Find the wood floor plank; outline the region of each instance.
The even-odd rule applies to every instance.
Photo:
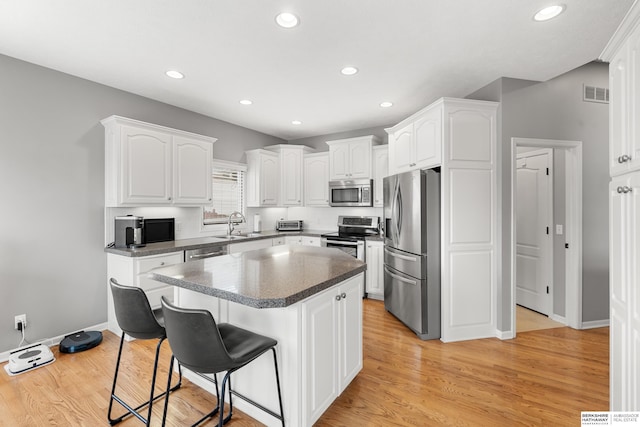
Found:
[[[487,339],[445,344],[439,341],[422,341],[385,310],[382,301],[364,300],[364,366],[362,371],[315,425],[320,426],[571,426],[580,424],[580,411],[607,411],[609,406],[608,327],[579,331],[564,327],[520,333],[512,340]],[[105,331],[103,344],[87,352],[61,355],[55,347],[56,363],[13,378],[0,372],[0,426],[107,426],[106,415],[119,338]],[[134,341],[127,344],[123,353],[121,394],[128,399],[139,401],[145,400],[150,381],[155,345],[155,341]],[[190,424],[212,408],[216,399],[185,379],[182,389],[171,396],[168,426],[180,426]],[[171,349],[164,344],[159,374],[159,389],[165,386]],[[234,409],[234,419],[228,426],[239,427],[262,425],[241,412]],[[152,425],[160,425],[162,407],[162,403],[154,405]],[[124,427],[141,425],[136,419],[129,419],[120,424]]]

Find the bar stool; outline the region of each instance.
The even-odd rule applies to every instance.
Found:
[[[187,309],[174,306],[163,297],[161,303],[165,321],[166,334],[173,352],[170,364],[176,359],[180,365],[207,379],[212,380],[202,374],[213,374],[217,385],[216,373],[227,371],[222,382],[221,392],[218,396],[218,405],[214,410],[192,425],[195,426],[219,413],[219,427],[231,419],[233,407],[232,394],[246,401],[281,421],[283,427],[285,425],[275,346],[278,341],[226,323],[217,324],[209,310]],[[273,356],[280,411],[279,415],[231,388],[231,374],[256,359],[269,350],[273,350]],[[225,389],[229,382],[229,415],[224,418]],[[165,425],[169,398],[167,393],[163,417],[163,426]],[[168,382],[167,390],[171,386]]]
[[[161,345],[166,338],[166,334],[163,322],[161,309],[152,310],[145,293],[141,288],[122,285],[118,283],[116,279],[110,278],[110,285],[113,298],[115,313],[118,324],[122,331],[113,382],[108,412],[108,419],[111,425],[117,424],[129,415],[133,415],[149,427],[153,402],[173,391],[181,387],[182,375],[179,365],[179,382],[171,388],[172,366],[169,371],[168,380],[169,385],[168,390],[154,396],[156,378]],[[149,400],[133,408],[115,393],[125,334],[137,339],[145,340],[150,339],[158,339],[156,350]],[[114,400],[123,406],[127,411],[124,415],[112,419],[112,409]],[[148,404],[148,412],[146,418],[141,415],[139,411]]]

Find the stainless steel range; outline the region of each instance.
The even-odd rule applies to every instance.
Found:
[[[379,235],[379,216],[339,216],[338,221],[338,232],[322,234],[322,246],[336,248],[345,252],[358,259],[366,262],[365,251],[365,237],[370,236]]]

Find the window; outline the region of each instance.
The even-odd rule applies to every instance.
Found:
[[[203,209],[203,225],[227,223],[229,216],[232,212],[237,211],[245,215],[244,190],[244,186],[246,170],[246,166],[243,164],[213,159],[212,186],[212,204]]]

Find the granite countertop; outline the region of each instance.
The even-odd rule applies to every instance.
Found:
[[[289,245],[281,245],[274,247],[204,259],[157,269],[150,272],[149,277],[158,281],[256,308],[269,308],[286,307],[335,285],[366,270],[366,264],[335,248]]]
[[[289,232],[271,230],[255,233],[244,233],[248,237],[236,238],[238,237],[230,238],[227,236],[214,236],[177,240],[173,241],[148,244],[144,247],[134,249],[126,248],[105,247],[105,252],[129,257],[138,257],[162,254],[206,247],[215,248],[213,247],[243,242],[285,236],[295,236],[300,235],[317,237],[331,231],[321,230],[308,230]]]

